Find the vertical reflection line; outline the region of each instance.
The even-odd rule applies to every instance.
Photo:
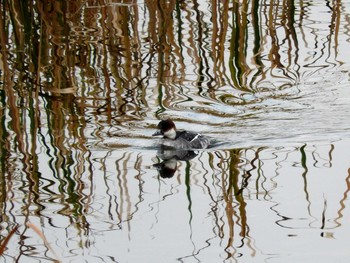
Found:
[[[15,132],[19,150],[23,155],[25,155],[23,143],[23,135],[21,130],[20,117],[19,109],[16,104],[16,99],[13,88],[14,84],[11,78],[11,73],[8,62],[8,52],[6,47],[7,43],[7,37],[5,29],[5,25],[4,20],[5,22],[6,17],[0,16],[0,41],[2,57],[4,77],[4,87],[5,95],[7,99],[8,106],[11,113],[12,121],[11,125],[14,132]],[[4,8],[4,10],[0,10],[1,14],[5,14],[5,8],[4,4],[0,6]]]
[[[182,28],[183,22],[181,18],[181,12],[180,5],[180,1],[176,1],[175,8],[176,12],[177,26],[178,28],[177,33],[177,37],[178,45],[173,44],[175,45],[174,50],[175,52],[178,56],[179,65],[180,69],[179,70],[179,74],[181,71],[180,78],[181,78],[180,82],[182,85],[184,78],[186,69],[185,60],[183,53],[183,49],[182,32]]]
[[[144,173],[142,170],[142,162],[143,160],[142,155],[138,154],[137,153],[136,159],[135,166],[134,164],[134,169],[137,173],[138,174],[134,177],[138,182],[138,200],[134,205],[135,209],[134,210],[130,215],[130,218],[132,218],[134,214],[135,214],[138,212],[140,204],[142,203],[144,199],[143,196],[144,191],[143,190],[143,186],[144,182],[142,179],[142,174]]]
[[[9,153],[9,143],[7,139],[8,135],[9,135],[7,130],[6,127],[6,117],[5,112],[6,98],[4,90],[0,90],[0,208],[2,208],[5,203],[6,199],[6,186],[9,187],[9,186],[6,182],[6,178],[5,174],[9,172],[7,168]],[[5,210],[0,209],[3,215],[5,214]]]
[[[232,183],[232,188],[236,194],[239,190],[238,182],[239,174],[239,170],[237,167],[239,163],[240,148],[236,150],[231,152],[230,165],[230,183]],[[243,240],[246,236],[247,230],[247,226],[246,207],[246,203],[244,200],[243,195],[235,195],[235,197],[239,205],[238,210],[239,208],[239,214],[238,216],[237,214],[238,220],[240,216],[241,228],[240,236],[242,237],[242,242],[244,241]],[[231,198],[234,195],[230,194]]]
[[[246,73],[249,68],[247,64],[246,59],[248,45],[247,40],[248,42],[247,29],[248,23],[250,23],[250,21],[248,21],[248,4],[247,0],[244,0],[242,4],[242,8],[241,13],[242,13],[241,18],[241,25],[240,30],[242,33],[239,40],[240,44],[240,50],[241,52],[239,54],[241,58],[242,76]],[[242,79],[241,81],[245,84],[245,81]]]
[[[338,215],[338,217],[334,220],[339,228],[340,225],[341,227],[340,219],[343,218],[343,211],[346,207],[345,205],[345,201],[349,199],[348,198],[350,190],[350,167],[348,170],[348,175],[345,180],[346,188],[345,193],[344,191],[343,198],[340,200],[339,205],[340,203],[340,208],[337,213]]]
[[[330,37],[334,31],[334,43],[335,57],[337,57],[338,40],[340,24],[340,19],[341,11],[340,13],[341,1],[339,0],[333,0],[333,4],[332,13],[331,23],[330,30]]]
[[[130,162],[131,157],[131,153],[128,153],[126,156],[125,160],[123,162],[123,170],[122,177],[124,182],[123,184],[125,191],[126,210],[127,216],[128,231],[129,239],[131,240],[131,217],[131,206],[132,208],[131,196],[129,192],[128,181],[128,176],[127,178],[128,170],[128,162]]]
[[[252,59],[253,63],[255,63],[257,67],[257,71],[252,77],[250,84],[250,88],[253,89],[254,84],[255,80],[264,72],[262,70],[264,65],[263,65],[260,54],[261,50],[261,37],[259,25],[259,12],[258,14],[259,8],[259,0],[254,0],[252,3],[252,12],[251,10],[252,17],[252,21],[251,21],[254,33],[253,50],[253,54]]]
[[[190,232],[190,239],[193,246],[193,249],[192,256],[196,258],[197,259],[195,255],[196,246],[193,240],[192,219],[193,221],[192,206],[191,192],[190,179],[190,166],[191,166],[189,161],[186,161],[186,166],[185,171],[186,175],[185,180],[186,190],[186,194],[188,201],[188,209],[190,216],[189,222]]]
[[[32,61],[36,67],[36,83],[35,92],[31,93],[34,95],[29,97],[29,107],[28,107],[30,122],[31,148],[31,157],[32,161],[31,170],[31,174],[36,183],[34,186],[37,193],[35,200],[35,202],[38,206],[38,213],[40,216],[40,210],[44,210],[44,206],[40,204],[39,200],[39,178],[41,177],[39,171],[39,163],[38,156],[36,153],[38,133],[38,130],[40,126],[40,119],[39,98],[40,68],[42,44],[43,41],[42,36],[42,32],[40,32],[39,45],[38,42],[37,37],[31,38],[32,52],[34,58]],[[42,30],[43,23],[43,19],[41,15],[40,20],[40,30]],[[30,13],[33,13],[33,7],[32,2],[30,8]],[[36,30],[31,29],[32,32]],[[25,9],[25,7],[24,10],[29,11]],[[35,49],[38,48],[38,50]]]
[[[236,88],[246,90],[245,83],[246,83],[244,75],[247,75],[249,68],[246,62],[246,50],[248,37],[247,36],[247,24],[248,22],[247,17],[248,9],[248,5],[247,1],[243,1],[242,5],[242,9],[240,11],[240,4],[234,0],[232,11],[232,30],[230,44],[230,53],[229,66],[231,74],[231,78]]]
[[[259,160],[259,152],[261,151],[261,147],[260,149],[259,147],[255,153],[254,157],[250,162],[250,164],[252,168],[246,171],[247,176],[243,178],[242,182],[241,189],[240,189],[234,194],[238,195],[242,193],[244,188],[246,188],[248,185],[249,178],[252,176],[252,171],[256,170],[257,168],[256,164],[255,166],[255,161]]]
[[[229,11],[230,1],[223,1],[222,5],[216,1],[212,5],[212,11],[213,15],[212,22],[213,20],[212,31],[212,43],[211,47],[213,55],[213,71],[214,77],[219,87],[225,84],[223,82],[228,82],[232,86],[230,78],[226,74],[225,58],[226,46],[226,38],[228,30],[229,24]],[[219,16],[215,14],[218,12]]]
[[[111,83],[110,71],[108,69],[108,43],[107,45],[108,34],[113,32],[112,29],[109,29],[108,18],[107,12],[105,7],[101,7],[101,16],[100,20],[101,30],[101,35],[102,41],[101,48],[102,58],[101,65],[102,63],[102,68],[101,70],[104,78],[105,90],[104,94],[106,98],[106,108],[107,122],[110,126],[112,117],[111,111],[112,113],[111,94],[112,94]],[[85,92],[81,95],[85,97]],[[95,54],[91,54],[92,57]]]
[[[232,14],[232,29],[230,43],[230,51],[229,66],[231,74],[231,78],[236,88],[239,88],[239,84],[237,78],[237,73],[239,69],[235,66],[234,60],[237,59],[236,55],[238,52],[238,43],[237,41],[239,37],[239,30],[237,30],[237,26],[238,24],[237,20],[238,10],[237,12],[238,6],[238,1],[233,1]]]
[[[298,64],[299,54],[299,50],[298,39],[297,34],[295,28],[295,5],[294,0],[287,0],[287,4],[284,4],[283,11],[283,16],[286,17],[286,22],[284,19],[283,22],[285,25],[286,35],[286,39],[288,38],[289,47],[288,48],[288,60],[289,60],[287,68],[288,69],[285,73],[287,77],[288,76],[290,72],[289,68],[291,65],[295,65],[296,67],[296,74],[300,75],[299,74],[300,65]],[[291,41],[289,41],[289,37],[291,37],[295,47],[294,59],[292,64],[292,50]]]
[[[226,202],[226,190],[225,192],[226,184],[226,180],[227,170],[226,166],[227,162],[226,158],[225,158],[227,154],[226,151],[220,152],[219,151],[215,153],[216,155],[219,159],[217,165],[219,168],[220,173],[221,177],[217,179],[217,183],[213,182],[214,189],[216,184],[218,189],[218,195],[221,191],[223,193],[217,197],[219,197],[219,201],[223,200],[223,203]],[[222,239],[223,239],[225,235],[224,228],[225,223],[224,220],[224,215],[221,215],[218,221],[218,232],[219,230],[218,236]],[[226,215],[227,217],[226,206],[225,208]],[[219,222],[220,223],[222,224],[220,226]],[[221,205],[224,206],[224,205],[225,204]]]
[[[162,51],[165,51],[166,35],[166,30],[167,24],[165,18],[164,12],[161,1],[158,1],[158,4],[157,4],[159,12],[159,25],[158,23],[159,28],[158,49],[159,63],[158,70],[159,74],[158,75],[158,83],[163,83],[165,64],[165,52]],[[164,41],[164,46],[163,44]]]
[[[38,51],[38,56],[37,61],[38,59],[37,65],[36,76],[36,80],[35,95],[38,99],[39,89],[41,87],[40,82],[41,82],[40,73],[42,56],[43,42],[44,42],[43,35],[44,35],[43,30],[43,18],[44,17],[40,16],[40,24],[39,26],[40,30],[39,34],[40,34],[39,38]],[[41,7],[39,4],[37,8],[42,9],[42,5]],[[44,11],[40,10],[40,13],[44,13],[42,12]],[[33,11],[32,9],[31,12]],[[34,39],[36,38],[35,36]],[[33,6],[32,7],[33,9]]]
[[[326,0],[326,5],[332,13],[329,29],[330,29],[330,31],[326,38],[327,40],[323,45],[325,50],[327,49],[328,54],[325,57],[325,61],[334,66],[337,65],[328,61],[331,56],[332,40],[332,38],[334,31],[334,18],[335,18],[334,14],[334,10],[330,5],[330,1],[328,1]]]
[[[118,203],[116,195],[114,196],[113,197],[112,187],[110,187],[108,182],[109,180],[107,171],[107,167],[106,165],[108,161],[108,159],[111,155],[111,151],[107,151],[107,153],[102,157],[98,159],[99,162],[101,166],[99,169],[100,169],[103,175],[103,181],[105,185],[106,189],[106,197],[108,201],[108,205],[107,212],[110,219],[113,220],[113,210],[112,212],[113,206],[113,200],[116,206],[115,208],[117,215],[119,214],[118,211]],[[120,217],[118,215],[119,222],[118,223],[122,222],[121,221]],[[93,180],[91,180],[91,185],[93,184]]]
[[[5,25],[6,18],[5,3],[0,6],[1,7],[0,14],[0,41],[2,57],[2,66],[4,73],[4,89],[7,100],[9,111],[11,115],[11,121],[12,129],[15,134],[15,144],[23,157],[23,171],[27,179],[28,183],[23,181],[20,189],[25,192],[24,188],[28,185],[29,191],[28,195],[24,193],[23,201],[25,204],[25,197],[28,202],[23,209],[23,214],[26,222],[30,212],[30,206],[32,202],[32,190],[34,186],[35,190],[37,185],[31,169],[31,157],[29,153],[29,144],[28,133],[26,133],[26,117],[24,113],[19,110],[21,109],[17,104],[17,97],[15,93],[14,84],[12,76],[13,74],[10,69],[8,62],[9,61],[8,55],[8,51],[6,47],[8,43]],[[16,7],[9,15],[12,18],[17,9]],[[13,24],[14,31],[18,28],[20,28]],[[25,7],[18,9],[24,12]],[[36,193],[34,198],[36,201],[38,196]],[[29,25],[25,22],[25,28]]]
[[[212,180],[211,183],[213,189],[211,192],[210,187],[210,185],[207,186],[208,190],[208,192],[213,202],[213,205],[211,205],[211,210],[214,216],[215,220],[215,225],[213,228],[213,233],[215,233],[215,227],[217,227],[218,231],[217,237],[222,238],[224,234],[221,234],[221,230],[219,222],[219,217],[218,213],[219,207],[220,202],[217,197],[219,191],[216,189],[219,188],[220,190],[220,179],[216,174],[214,164],[216,161],[215,155],[219,158],[219,164],[223,162],[220,160],[222,160],[220,152],[216,151],[215,153],[214,151],[215,157],[213,154],[209,153],[209,160],[210,166],[212,169],[213,173],[211,177]],[[213,192],[215,193],[213,195],[212,191]],[[204,177],[205,179],[206,181],[206,177]],[[214,195],[216,192],[216,196]]]
[[[259,200],[259,181],[263,173],[262,167],[263,165],[263,163],[260,159],[258,163],[258,164],[256,183],[255,182],[256,186],[256,199]],[[267,192],[266,190],[265,193]]]
[[[310,211],[311,203],[309,198],[309,194],[307,188],[307,175],[308,171],[307,162],[306,151],[305,153],[306,144],[304,144],[301,148],[300,146],[301,160],[301,165],[304,170],[302,174],[303,179],[304,183],[304,190],[306,198],[306,200],[308,204],[308,212],[311,217],[311,209]]]
[[[212,55],[212,51],[207,49],[210,47],[210,43],[209,39],[212,37],[210,28],[211,24],[205,23],[204,19],[203,18],[204,14],[202,17],[203,27],[203,38],[202,36],[203,42],[201,46],[200,45],[200,50],[202,54],[203,60],[205,63],[205,72],[208,80],[207,81],[207,86],[210,90],[211,89],[216,86],[215,85],[215,78],[211,75],[210,71],[211,67],[208,58],[209,58],[213,59]],[[208,2],[210,6],[210,1],[208,1]]]
[[[182,36],[181,38],[182,34],[181,33],[183,22],[181,18],[181,12],[180,5],[180,1],[176,1],[176,6],[175,4],[176,10],[176,17],[178,21],[178,40],[181,56],[182,56],[183,49],[182,42]]]
[[[332,159],[333,161],[332,154],[333,153],[335,146],[334,148],[334,144],[331,144],[330,146],[329,155],[328,153],[329,159],[329,168],[333,167],[332,166]]]
[[[223,192],[224,200],[226,203],[225,209],[229,231],[229,235],[226,247],[225,246],[225,251],[227,254],[227,259],[233,256],[233,254],[237,252],[235,250],[234,253],[230,252],[229,248],[233,248],[234,238],[234,222],[233,218],[235,213],[234,211],[233,204],[233,199],[232,190],[236,191],[238,189],[233,189],[237,184],[237,170],[235,167],[236,164],[235,159],[235,151],[230,149],[229,153],[228,166],[228,185],[226,190],[224,183],[225,185],[224,178],[222,184],[224,185],[222,186]]]
[[[203,33],[202,22],[200,18],[201,16],[200,17],[199,5],[197,0],[195,0],[193,4],[194,5],[194,9],[196,13],[197,27],[198,27],[197,38],[198,47],[199,57],[198,78],[198,82],[197,86],[199,90],[199,95],[201,94],[203,89],[202,85],[204,81],[204,76],[203,71],[204,67],[203,62],[203,55],[205,55],[201,53],[204,53],[202,45],[203,45],[202,37]]]
[[[279,54],[280,48],[278,41],[277,26],[278,11],[279,9],[278,1],[276,2],[272,0],[270,0],[268,15],[268,25],[267,25],[269,33],[267,34],[270,36],[271,42],[271,47],[268,56],[268,58],[271,63],[271,68],[277,67],[278,68],[283,68],[283,64],[281,62],[281,55]]]
[[[212,25],[212,35],[211,48],[213,56],[213,62],[214,66],[213,69],[215,78],[217,74],[217,70],[219,69],[218,60],[221,59],[217,56],[220,54],[217,54],[219,49],[220,49],[218,44],[220,43],[219,40],[220,42],[218,31],[219,31],[218,26],[218,14],[220,9],[220,5],[218,5],[217,0],[212,0],[211,7],[212,19],[211,17]],[[226,3],[230,1],[225,1],[225,3]]]
[[[191,195],[190,178],[190,165],[188,161],[186,163],[185,173],[186,173],[185,181],[186,189],[186,194],[188,201],[188,209],[190,214],[190,218],[189,222],[191,225],[192,219],[192,204]]]
[[[161,51],[164,49],[162,42],[165,41],[166,33],[166,25],[164,17],[164,11],[162,6],[161,1],[157,2],[158,12],[156,12],[157,10],[152,10],[150,9],[151,12],[154,11],[154,21],[157,21],[156,16],[158,14],[158,25],[159,29],[158,33],[159,35],[157,40],[156,47],[158,50],[158,72],[157,76],[158,90],[158,103],[160,108],[156,111],[156,116],[165,111],[165,107],[163,105],[163,96],[164,98],[163,89],[164,67],[165,67],[164,56],[164,52]],[[154,26],[153,22],[151,26]]]
[[[204,183],[203,183],[207,190],[207,192],[212,202],[212,204],[210,204],[211,210],[211,212],[214,218],[214,226],[212,229],[214,234],[215,232],[215,228],[216,226],[220,232],[219,224],[218,221],[219,221],[218,216],[217,209],[218,211],[218,202],[217,198],[214,198],[214,194],[211,192],[214,192],[215,188],[215,178],[216,180],[214,164],[215,159],[213,154],[209,152],[208,155],[209,159],[208,161],[209,165],[212,170],[212,184],[214,189],[212,191],[209,184],[209,179],[208,181],[207,175],[209,175],[209,172],[206,172],[203,177],[204,181]],[[210,246],[209,239],[205,241],[208,243],[208,247]],[[210,213],[209,211],[208,216]]]
[[[206,54],[206,47],[209,46],[207,41],[205,40],[210,38],[209,37],[209,33],[211,33],[209,29],[208,28],[209,25],[204,21],[203,16],[203,15],[200,10],[200,6],[197,0],[195,0],[194,3],[194,7],[196,14],[195,18],[196,17],[198,32],[197,39],[199,56],[200,60],[199,60],[198,83],[198,94],[201,95],[203,90],[203,84],[205,80],[205,73],[208,78],[208,81],[207,86],[212,89],[213,84],[210,84],[215,81],[214,80],[209,71],[210,68],[208,60],[209,55]]]
[[[163,91],[163,87],[162,89],[163,85],[160,83],[159,82],[158,91],[158,102],[159,110],[158,108],[155,114],[158,117],[161,113],[165,112],[166,109],[163,104],[163,96],[164,98]]]
[[[91,159],[92,155],[91,151],[87,150],[83,153],[84,166],[87,161],[87,166],[82,173],[87,173],[87,183],[83,182],[81,184],[82,189],[81,194],[83,197],[81,200],[82,204],[84,207],[84,212],[86,215],[89,211],[89,207],[92,205],[91,199],[92,201],[93,189],[94,185],[93,178],[93,164]],[[86,194],[84,195],[84,189],[86,189]],[[88,184],[89,182],[89,185],[85,185]]]
[[[38,94],[39,93],[35,92],[35,98],[30,97],[29,102],[30,100],[29,111],[29,117],[31,121],[30,124],[31,148],[31,152],[30,154],[31,160],[30,171],[29,171],[33,179],[34,184],[33,187],[35,187],[35,193],[36,193],[34,201],[38,207],[38,212],[37,210],[38,215],[40,215],[40,211],[44,209],[44,206],[40,204],[39,197],[39,178],[41,177],[39,171],[39,163],[38,156],[36,153],[37,143],[37,139],[38,135],[37,135],[39,124],[40,126],[39,119],[40,121],[39,100],[37,96]]]
[[[126,159],[126,153],[122,153],[124,154],[120,158],[115,161],[116,167],[116,179],[118,183],[119,189],[119,200],[120,198],[119,205],[120,206],[116,208],[118,209],[119,208],[119,213],[117,210],[117,213],[119,218],[119,222],[122,222],[123,220],[124,201],[124,190],[122,176],[123,167],[122,162],[125,157]]]
[[[55,181],[51,178],[53,177],[57,179],[59,177],[58,176],[53,164],[54,162],[54,155],[50,152],[52,152],[52,147],[49,146],[53,144],[47,144],[46,140],[46,136],[44,135],[40,129],[39,128],[38,135],[38,140],[40,140],[42,145],[43,151],[48,159],[47,164],[49,169],[52,176],[48,177],[47,176],[41,177],[41,181],[45,182],[43,186],[42,187],[43,191],[49,194],[50,198],[49,197],[48,201],[53,201],[56,197],[57,194],[54,189]],[[51,138],[51,135],[48,135],[49,138]]]
[[[322,216],[321,223],[322,221],[320,229],[324,229],[325,228],[326,216],[327,205],[327,201],[328,200],[324,199],[324,208],[322,212]]]

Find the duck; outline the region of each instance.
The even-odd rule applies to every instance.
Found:
[[[211,143],[211,139],[208,137],[201,134],[187,131],[179,131],[177,130],[174,122],[170,119],[166,119],[160,121],[157,126],[158,130],[152,136],[163,136],[162,146],[165,147],[182,150],[195,149],[205,149],[209,147]]]

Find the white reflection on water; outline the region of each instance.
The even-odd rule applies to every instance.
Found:
[[[40,222],[33,210],[29,218],[35,224],[41,227],[52,248],[64,262],[80,262],[84,260],[96,262],[219,262],[262,262],[331,261],[336,257],[339,262],[346,262],[348,255],[346,248],[350,225],[347,211],[350,186],[350,166],[348,150],[350,141],[341,140],[332,144],[323,143],[306,145],[207,151],[200,152],[189,161],[178,161],[177,170],[171,178],[161,178],[153,165],[160,162],[155,151],[127,152],[120,150],[103,151],[91,149],[92,175],[80,178],[81,184],[76,187],[76,194],[80,196],[78,204],[69,200],[72,195],[54,197],[53,193],[58,191],[59,182],[54,177],[49,188],[41,187],[38,203],[45,204],[46,208],[40,211]],[[51,250],[46,251],[41,238],[29,229],[26,244],[36,244],[34,253],[47,254],[48,258],[53,256]],[[14,239],[6,255],[16,255],[19,248],[19,240]],[[38,257],[29,250],[21,256],[26,261]],[[18,201],[23,198],[17,195],[13,200],[14,207],[21,207]],[[18,222],[19,217],[14,210],[10,210]],[[45,162],[41,169],[45,171]],[[66,184],[71,183],[67,177]],[[73,206],[81,206],[81,210]]]
[[[346,232],[350,230],[346,214],[347,197],[349,190],[349,155],[344,149],[350,143],[342,141],[331,145],[326,145],[253,149],[237,151],[230,155],[226,151],[203,152],[196,158],[187,163],[181,162],[174,177],[169,179],[162,179],[156,176],[156,170],[148,169],[138,178],[137,172],[129,168],[126,176],[119,182],[118,172],[108,176],[110,195],[119,196],[119,217],[123,218],[119,224],[114,224],[106,217],[101,216],[98,221],[110,222],[111,227],[105,231],[95,244],[99,254],[120,256],[123,262],[143,261],[148,262],[190,262],[194,261],[207,262],[238,259],[242,262],[261,262],[272,258],[279,262],[294,262],[299,259],[331,260],[335,254],[341,263],[347,257],[340,244],[346,244]],[[105,185],[97,182],[96,188],[101,191],[101,203],[105,199],[114,199],[105,197]],[[113,163],[119,156],[121,152],[114,151],[108,159]],[[125,165],[131,167],[135,163],[131,160]],[[234,195],[243,186],[242,194]],[[150,158],[143,161],[154,163]],[[150,152],[141,154],[150,157]]]
[[[42,6],[41,1],[32,1],[30,19],[23,18],[22,5],[14,3],[2,8],[5,25],[0,27],[2,37],[0,75],[1,114],[0,167],[1,246],[14,228],[18,226],[1,257],[3,261],[28,262],[62,261],[68,262],[246,262],[347,261],[349,228],[348,197],[350,187],[349,158],[350,67],[348,6],[340,1],[324,2],[307,1],[269,4],[265,1],[202,1],[130,2],[108,1],[102,5],[84,1],[56,1],[54,5]],[[185,161],[175,160],[169,164],[177,170],[163,179],[154,165],[161,161],[155,149],[155,140],[151,136],[159,118],[174,117],[179,128],[201,132],[228,143],[220,147],[198,153]]]

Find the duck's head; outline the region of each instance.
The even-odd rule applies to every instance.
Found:
[[[171,119],[166,119],[168,120],[163,120],[159,122],[157,128],[159,129],[152,135],[155,136],[163,135],[164,138],[172,139],[175,140],[176,138],[176,127],[174,123]]]

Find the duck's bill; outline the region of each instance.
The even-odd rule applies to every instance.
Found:
[[[162,134],[160,130],[158,130],[153,134],[151,135],[154,136],[158,136],[162,135]]]

